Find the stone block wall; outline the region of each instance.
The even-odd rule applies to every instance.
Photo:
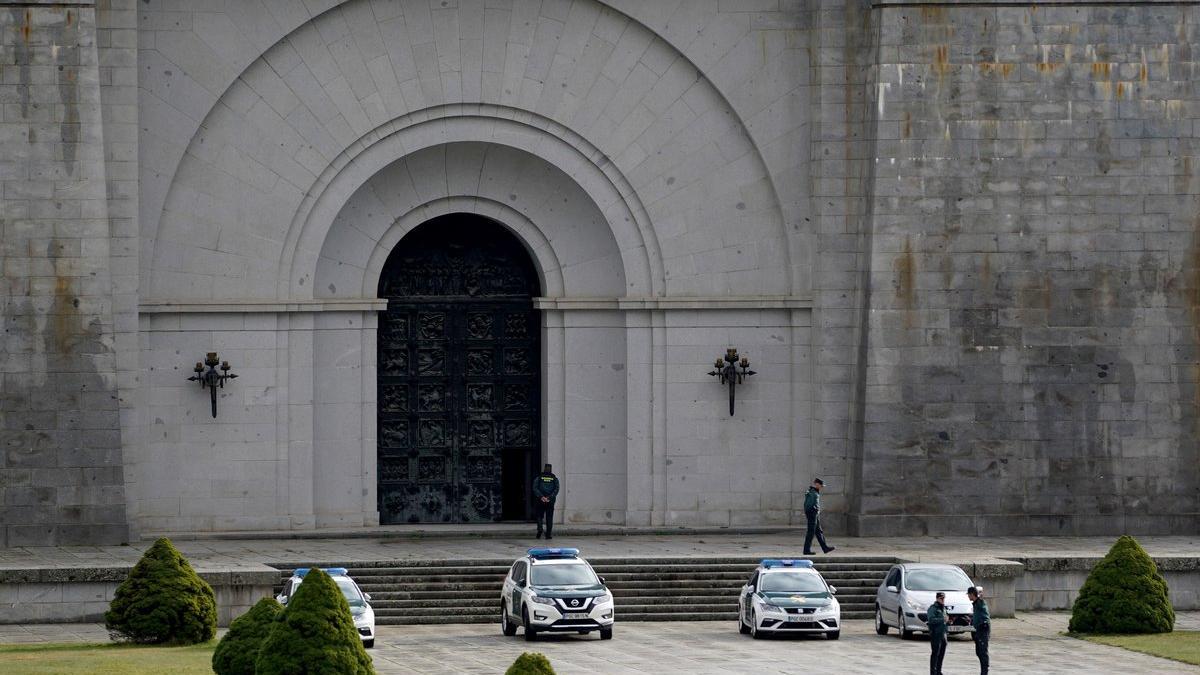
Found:
[[[0,303],[4,332],[0,347],[0,546],[122,542],[127,538],[115,325],[112,261],[117,259],[108,195],[120,186],[107,180],[106,152],[129,152],[107,142],[102,87],[115,73],[99,55],[96,3],[70,0],[56,3],[0,1]],[[127,236],[133,221],[126,219],[121,226]],[[132,295],[128,295],[122,311],[131,311]]]
[[[1200,104],[1194,73],[1200,8],[1183,3],[939,4],[884,3],[876,18],[874,162],[870,199],[870,286],[861,497],[856,529],[862,534],[1064,534],[1196,532],[1200,499],[1197,345],[1200,341],[1200,246],[1195,126]]]

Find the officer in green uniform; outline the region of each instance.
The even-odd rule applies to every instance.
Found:
[[[988,675],[989,665],[988,645],[990,638],[990,613],[987,605],[982,597],[980,588],[973,586],[967,589],[968,598],[972,601],[973,609],[972,623],[973,631],[972,635],[975,645],[975,652],[980,663],[980,675]]]
[[[546,463],[542,473],[535,478],[533,488],[535,513],[537,518],[537,539],[541,538],[543,534],[543,522],[546,539],[552,539],[553,515],[556,498],[560,488],[558,478],[553,474],[551,464]]]
[[[942,667],[948,643],[948,632],[947,615],[944,604],[945,596],[944,592],[938,592],[935,597],[935,601],[927,610],[927,618],[926,623],[930,632],[931,653],[930,662],[930,675],[942,675]]]
[[[827,545],[819,520],[820,504],[820,491],[823,487],[823,480],[815,477],[811,486],[805,495],[804,508],[807,524],[803,555],[815,555],[811,549],[812,541],[815,535],[824,553],[832,552],[836,547]]]

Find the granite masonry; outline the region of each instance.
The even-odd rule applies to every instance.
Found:
[[[1194,533],[1200,526],[1200,179],[1196,177],[1200,74],[1194,73],[1200,2],[753,0],[0,0],[0,305],[5,333],[0,348],[0,546],[115,542],[164,533],[371,527],[382,522],[379,485],[409,471],[380,463],[379,396],[382,275],[388,256],[419,225],[445,214],[476,213],[502,225],[523,243],[539,276],[540,390],[537,459],[552,462],[565,485],[557,504],[566,523],[639,526],[798,524],[808,480],[823,476],[826,529],[863,535]],[[708,370],[727,346],[748,355],[757,374],[738,387],[735,416]],[[229,360],[240,377],[219,392],[219,416],[187,375],[210,350]],[[436,466],[413,460],[413,474],[435,483]]]

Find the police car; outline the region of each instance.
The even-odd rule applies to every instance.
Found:
[[[604,581],[580,555],[576,548],[530,548],[526,555],[515,561],[505,579],[500,600],[500,614],[502,633],[507,636],[515,635],[518,627],[523,625],[525,640],[532,641],[541,632],[576,632],[582,634],[598,631],[602,640],[612,639],[614,619],[614,600]]]
[[[739,632],[761,638],[773,633],[823,633],[828,639],[837,640],[840,636],[840,606],[835,597],[836,588],[829,586],[809,560],[791,560],[765,559],[754,571],[739,596]]]
[[[371,595],[363,593],[345,568],[320,568],[330,576],[342,592],[349,605],[355,628],[365,648],[373,648],[375,640],[375,615],[369,603]],[[286,606],[290,597],[295,593],[309,571],[309,568],[298,568],[284,584],[282,592],[275,598],[282,604]]]

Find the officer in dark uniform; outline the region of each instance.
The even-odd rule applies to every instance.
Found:
[[[990,613],[987,605],[982,597],[980,588],[973,586],[967,589],[968,598],[972,601],[973,609],[972,624],[973,630],[972,637],[975,644],[975,652],[980,663],[980,675],[988,675],[989,667],[989,659],[988,648],[990,637]]]
[[[820,504],[820,491],[823,487],[823,481],[819,478],[815,478],[805,496],[804,507],[807,523],[804,550],[804,555],[814,555],[812,548],[812,541],[815,535],[824,553],[828,553],[836,549],[827,545],[819,520]]]
[[[942,675],[942,667],[948,644],[948,631],[947,614],[944,603],[945,597],[944,592],[938,592],[935,597],[935,601],[927,610],[927,616],[926,623],[930,632],[931,653],[930,662],[930,675]]]
[[[559,481],[553,472],[551,464],[547,463],[544,467],[543,472],[534,479],[533,491],[535,512],[537,519],[537,539],[541,538],[543,534],[543,522],[546,539],[552,539],[553,515],[556,498],[560,488]]]

